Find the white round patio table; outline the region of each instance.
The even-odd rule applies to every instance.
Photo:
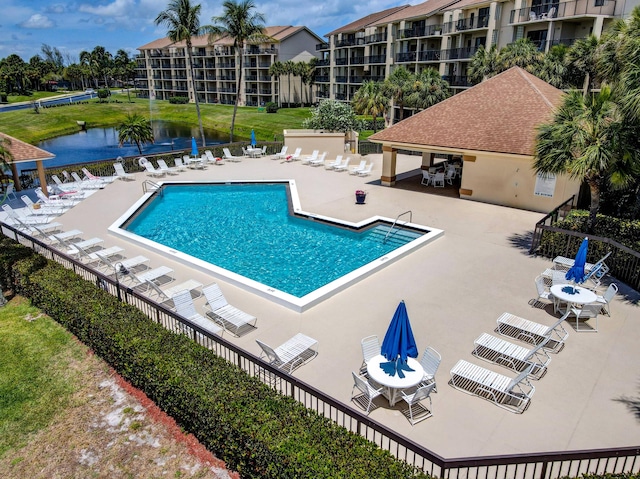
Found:
[[[367,362],[367,371],[370,378],[374,381],[385,387],[385,396],[388,400],[391,407],[401,398],[400,390],[413,387],[421,382],[424,376],[424,369],[416,359],[408,358],[407,364],[414,371],[403,371],[405,378],[400,378],[397,373],[393,376],[388,375],[379,365],[388,361],[383,355],[376,355]]]
[[[568,304],[568,309],[570,309],[572,305],[582,305],[596,302],[597,296],[594,292],[586,288],[570,284],[558,284],[551,286],[550,291],[554,298],[560,301]]]

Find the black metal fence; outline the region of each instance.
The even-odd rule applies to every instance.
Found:
[[[640,446],[589,450],[446,459],[407,438],[308,384],[274,367],[252,354],[218,336],[211,334],[164,306],[153,301],[137,291],[122,285],[115,279],[91,268],[48,245],[21,232],[11,226],[0,222],[1,233],[31,248],[43,256],[59,263],[117,297],[119,291],[122,300],[138,308],[154,321],[173,331],[189,335],[193,340],[215,352],[219,356],[244,370],[247,374],[259,378],[284,395],[289,396],[348,430],[360,435],[402,460],[421,469],[435,477],[457,479],[553,479],[565,476],[576,477],[584,473],[612,473],[635,472],[640,471]]]
[[[573,208],[575,197],[572,196],[536,223],[529,254],[537,254],[551,259],[557,256],[574,257],[585,235],[584,233],[559,228],[554,225],[565,216]],[[588,261],[595,262],[607,252],[612,251],[606,262],[610,269],[610,274],[619,280],[624,282],[635,290],[640,290],[640,253],[611,239],[588,234],[589,240],[589,254]]]

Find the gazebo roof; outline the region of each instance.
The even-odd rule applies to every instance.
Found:
[[[479,84],[406,119],[370,137],[370,141],[396,145],[418,145],[426,147],[482,151],[531,156],[535,153],[536,127],[552,119],[555,109],[561,103],[563,92],[518,67],[514,67]]]
[[[6,149],[11,153],[12,158],[6,158],[7,164],[33,161],[39,161],[51,159],[55,157],[55,155],[51,153],[13,137],[0,132],[0,137],[6,138],[11,142],[3,144],[5,149]]]

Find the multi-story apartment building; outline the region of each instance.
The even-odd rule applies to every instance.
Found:
[[[236,64],[236,54],[232,38],[223,37],[210,42],[208,36],[192,37],[193,72],[196,86],[194,91],[191,79],[192,72],[188,69],[186,42],[173,42],[167,38],[159,39],[138,48],[136,83],[140,96],[166,100],[174,96],[187,96],[193,102],[197,91],[198,100],[203,103],[235,104],[236,98],[237,81],[240,66]],[[315,45],[322,39],[305,27],[281,26],[266,27],[265,33],[270,39],[259,45],[246,45],[243,52],[241,93],[239,105],[248,106],[261,106],[268,102],[279,102],[278,79],[269,74],[270,67],[274,62],[299,61],[307,61],[316,56]]]
[[[592,34],[599,36],[614,19],[625,17],[640,0],[429,0],[418,5],[398,7],[375,13],[326,34],[328,41],[315,46],[321,56],[316,75],[317,97],[349,101],[365,80],[384,80],[397,66],[403,66],[416,74],[427,68],[434,68],[456,89],[469,88],[466,74],[469,62],[481,44],[488,48],[495,44],[499,49],[520,38],[530,38],[543,52],[559,42],[570,46],[576,39]]]

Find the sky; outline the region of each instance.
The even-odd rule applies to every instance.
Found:
[[[169,0],[103,0],[67,1],[45,0],[0,0],[0,58],[5,58],[11,54],[17,54],[26,61],[40,53],[43,44],[58,48],[70,63],[78,62],[80,51],[91,51],[96,46],[102,46],[114,56],[119,49],[123,49],[131,55],[138,53],[137,48],[155,40],[166,36],[166,27],[154,25],[154,20],[159,13],[167,8]],[[372,0],[360,2],[346,0],[291,0],[265,1],[255,0],[256,12],[264,14],[266,26],[305,26],[322,38],[331,31],[369,14],[395,6],[408,4],[410,1],[386,0]],[[193,5],[201,3],[201,25],[211,24],[211,18],[222,14],[222,1],[191,0]]]

